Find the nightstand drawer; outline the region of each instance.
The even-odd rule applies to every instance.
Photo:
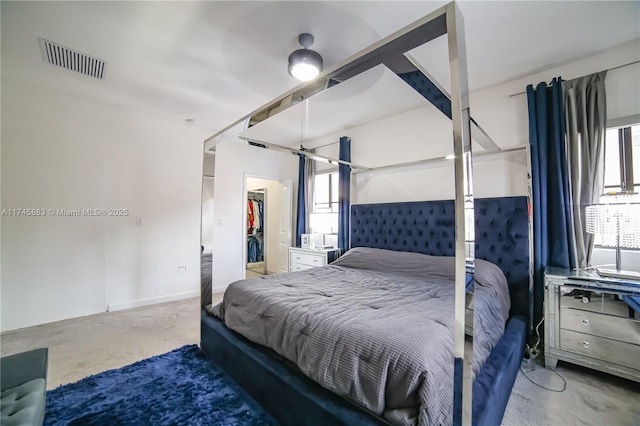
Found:
[[[290,264],[298,264],[307,265],[311,267],[319,266],[323,266],[325,262],[325,258],[324,254],[303,253],[291,251],[290,254]]]
[[[560,310],[560,328],[598,336],[638,345],[640,344],[640,321],[625,318],[562,307]]]
[[[308,269],[314,268],[314,266],[307,265],[298,263],[292,263],[291,265],[290,272],[300,271]]]
[[[560,349],[593,358],[605,360],[620,365],[636,369],[640,369],[640,346],[573,331],[560,329]]]

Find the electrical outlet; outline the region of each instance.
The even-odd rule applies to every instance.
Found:
[[[179,274],[181,276],[186,275],[186,266],[179,266],[178,269],[178,276]]]
[[[143,221],[142,217],[140,217],[136,216],[136,226],[143,226]]]

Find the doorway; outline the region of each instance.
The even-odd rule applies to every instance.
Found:
[[[288,249],[291,244],[292,232],[292,191],[290,181],[284,181],[246,176],[245,181],[245,205],[244,209],[246,218],[245,225],[243,232],[246,236],[244,255],[246,263],[245,278],[255,278],[265,275],[288,271]]]

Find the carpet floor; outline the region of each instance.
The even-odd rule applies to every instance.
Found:
[[[47,393],[45,425],[239,425],[278,425],[274,419],[216,365],[207,359],[204,353],[195,345],[188,345],[164,354],[152,357],[118,369],[110,370],[52,390]]]

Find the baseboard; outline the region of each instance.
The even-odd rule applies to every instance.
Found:
[[[111,304],[107,306],[107,311],[116,311],[151,305],[185,299],[187,298],[198,297],[200,296],[200,291],[199,290],[193,291],[172,294],[164,296],[135,300],[130,302]]]
[[[229,285],[224,285],[226,286],[212,287],[212,294],[219,293],[224,293],[228,286]]]

